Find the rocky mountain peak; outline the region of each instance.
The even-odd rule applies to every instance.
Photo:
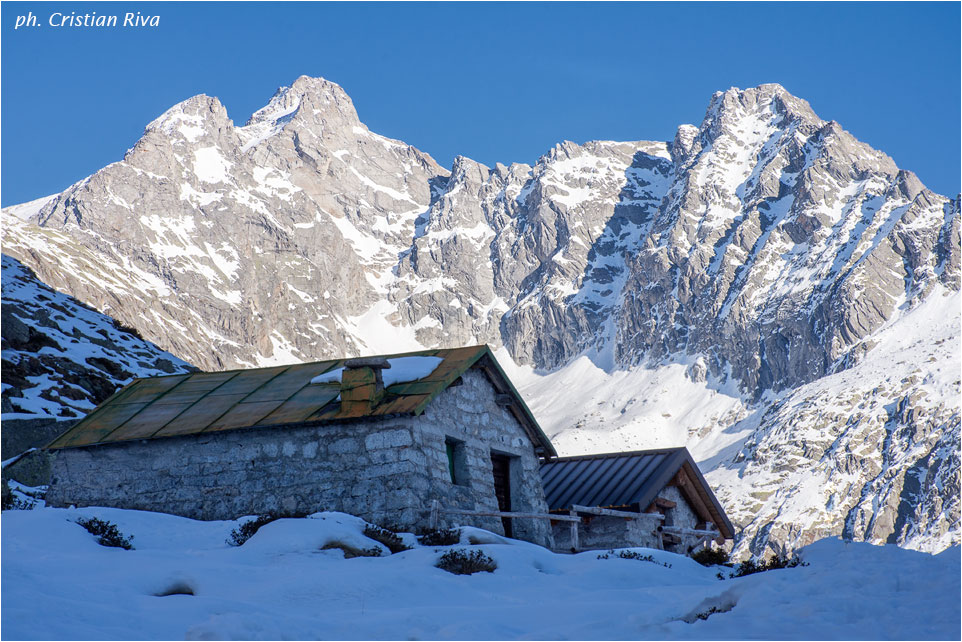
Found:
[[[697,142],[700,132],[699,128],[689,124],[683,124],[678,127],[673,141],[670,147],[670,152],[674,163],[678,166],[682,165],[700,150],[700,146]]]
[[[234,127],[227,111],[218,98],[200,94],[187,99],[173,106],[145,127],[144,137],[154,138],[161,137],[166,138],[171,145],[195,143],[206,134]]]
[[[306,123],[335,122],[348,126],[361,124],[352,100],[340,86],[323,78],[314,78],[306,76],[301,76],[288,87],[279,88],[267,105],[253,114],[247,125],[268,121],[275,122],[278,118],[286,116],[296,117]]]
[[[831,121],[824,121],[778,84],[716,93],[700,127],[681,125],[672,142],[560,142],[533,165],[486,166],[459,155],[450,173],[411,145],[378,135],[359,122],[351,100],[334,82],[302,76],[278,93],[242,127],[233,127],[218,100],[200,95],[178,105],[153,122],[124,162],[112,164],[50,200],[32,226],[16,219],[6,226],[4,248],[48,284],[106,311],[162,348],[208,370],[486,342],[506,349],[512,360],[550,376],[589,360],[596,368],[553,387],[545,394],[562,407],[557,390],[592,388],[591,377],[654,377],[649,387],[607,386],[593,408],[568,407],[552,433],[618,431],[612,447],[651,447],[652,425],[667,425],[673,443],[716,443],[711,466],[744,466],[730,458],[737,450],[762,470],[786,444],[776,437],[770,452],[736,444],[747,431],[760,431],[757,444],[792,424],[789,410],[766,413],[767,403],[859,366],[872,352],[873,336],[924,301],[959,289],[959,203],[925,190],[917,178]],[[692,399],[705,400],[718,393],[756,418],[748,428],[727,429],[744,415],[724,410],[697,419],[657,402],[656,373],[678,365],[697,389]],[[945,444],[958,429],[958,396],[925,425],[900,410],[899,420]],[[895,404],[935,367],[927,358],[889,386],[867,388],[882,410]],[[801,445],[799,470],[812,458],[836,462],[849,455]],[[753,528],[760,532],[782,513],[772,504]],[[862,402],[818,395],[811,407]],[[603,413],[621,389],[628,390],[612,416]],[[877,492],[862,478],[868,507]],[[730,499],[752,514],[744,493]]]

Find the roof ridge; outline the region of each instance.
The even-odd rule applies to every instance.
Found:
[[[545,463],[548,464],[556,462],[593,459],[641,456],[675,452],[681,450],[687,450],[687,446],[673,447],[617,452],[576,455],[563,456],[555,458]]]

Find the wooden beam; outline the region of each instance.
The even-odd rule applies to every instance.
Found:
[[[663,532],[675,535],[689,535],[705,537],[714,537],[720,533],[715,530],[710,530],[692,529],[668,526],[663,526],[659,527]]]
[[[580,547],[579,536],[579,531],[580,519],[576,514],[574,510],[572,510],[570,516],[576,518],[576,521],[572,521],[570,527],[570,533],[573,552],[578,552]]]
[[[682,467],[675,476],[673,480],[680,489],[687,500],[698,515],[705,521],[714,522],[713,518],[709,509],[702,499],[694,483],[690,480],[683,467]]]
[[[496,404],[499,406],[505,407],[509,406],[514,403],[515,400],[512,394],[501,393],[503,394],[497,394],[495,398]]]
[[[572,510],[581,513],[586,513],[595,515],[619,517],[630,519],[649,519],[664,520],[664,515],[648,513],[641,513],[608,509],[597,507],[591,507],[579,505],[573,505]]]
[[[656,507],[664,509],[672,509],[677,506],[676,502],[659,497],[656,497],[653,503]]]

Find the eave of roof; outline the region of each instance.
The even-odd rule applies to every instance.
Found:
[[[531,439],[537,453],[543,457],[555,456],[556,452],[525,403],[486,345],[461,348],[431,350],[378,356],[385,359],[418,356],[437,356],[443,360],[429,375],[418,380],[388,386],[381,402],[365,411],[344,411],[336,401],[341,388],[336,384],[310,384],[313,377],[344,366],[344,359],[266,368],[175,375],[135,380],[113,395],[71,428],[47,445],[48,449],[83,447],[134,440],[151,439],[236,429],[317,424],[404,415],[421,415],[435,397],[452,384],[470,368],[476,366],[483,370],[498,393],[512,395],[509,408]]]

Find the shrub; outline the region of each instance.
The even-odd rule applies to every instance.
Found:
[[[435,566],[441,569],[454,574],[468,575],[479,572],[493,572],[497,567],[496,562],[480,550],[469,552],[465,549],[454,549],[443,554]]]
[[[128,551],[133,549],[131,542],[134,536],[126,537],[125,538],[114,523],[96,518],[80,518],[75,522],[84,528],[90,533],[97,537],[97,541],[100,545],[110,547],[118,547]]]
[[[763,561],[757,562],[751,559],[747,560],[736,567],[735,572],[729,574],[729,578],[741,577],[756,573],[772,570],[786,568],[792,568],[800,566],[808,566],[808,563],[802,562],[800,558],[796,556],[789,557],[773,554],[768,562]]]
[[[324,545],[320,550],[329,550],[338,549],[342,551],[344,555],[344,559],[350,559],[358,557],[381,557],[381,549],[377,547],[362,549],[346,544],[340,541],[333,541]]]
[[[28,500],[26,500],[11,493],[2,496],[2,507],[0,507],[3,511],[10,510],[31,510],[35,505]]]
[[[392,554],[411,549],[411,547],[406,545],[396,533],[388,529],[369,524],[364,528],[363,535],[380,543],[387,547]]]
[[[729,555],[724,549],[719,549],[703,548],[690,556],[693,560],[704,566],[727,565],[730,560]]]
[[[112,317],[111,321],[114,328],[121,332],[130,334],[142,341],[144,340],[140,332],[137,328],[127,325],[116,319]]]
[[[652,555],[643,555],[637,552],[628,550],[622,550],[617,555],[618,558],[625,559],[630,559],[658,564],[670,569],[672,564],[659,562],[654,559]],[[601,554],[597,556],[597,559],[609,559],[610,556],[615,554],[613,549],[610,549],[607,553]]]
[[[264,515],[256,517],[241,524],[236,528],[232,530],[229,537],[226,541],[230,546],[241,546],[248,540],[263,526],[279,518],[273,515]]]
[[[3,481],[2,503],[1,510],[33,510],[43,499],[45,495],[45,491],[41,489],[33,489],[27,490],[24,486],[11,487],[8,479]]]
[[[448,546],[460,543],[461,529],[456,527],[445,529],[438,529],[426,531],[418,536],[419,543],[424,546]]]

